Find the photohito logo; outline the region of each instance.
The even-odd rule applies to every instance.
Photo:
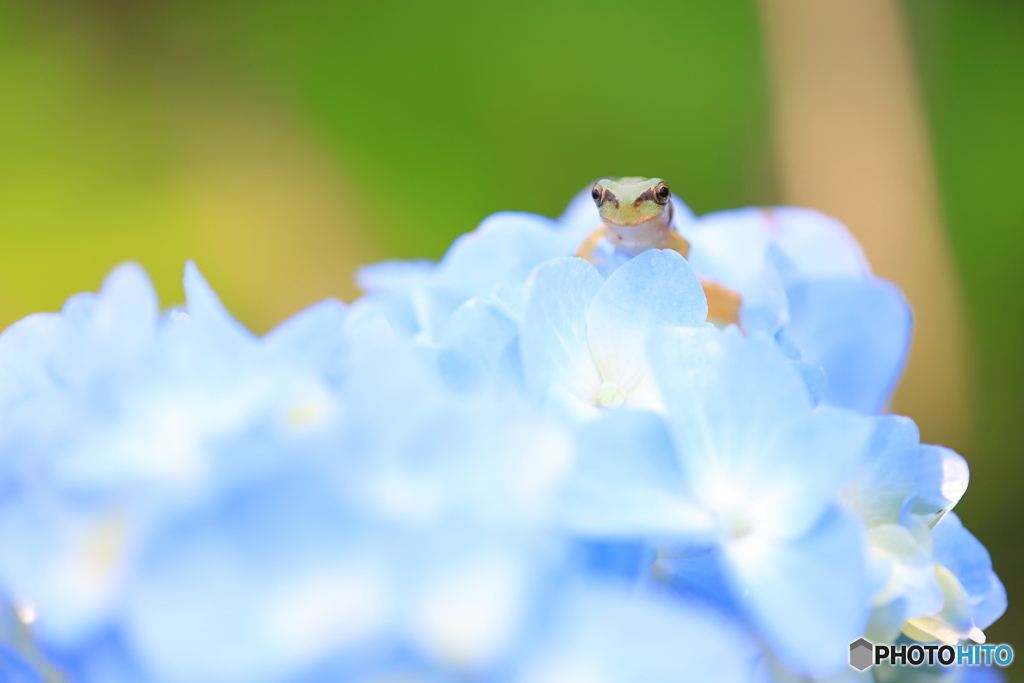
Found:
[[[872,666],[887,663],[891,665],[910,666],[933,665],[950,666],[954,665],[969,666],[997,665],[1003,667],[1008,666],[1013,660],[1013,648],[1007,644],[967,645],[939,645],[935,644],[887,645],[875,645],[862,637],[850,644],[849,664],[860,672]]]

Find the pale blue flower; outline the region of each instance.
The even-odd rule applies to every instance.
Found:
[[[35,342],[39,357],[34,368],[0,355],[22,379],[10,385],[7,426],[2,435],[6,463],[24,465],[3,475],[20,494],[6,499],[0,541],[11,550],[0,562],[4,584],[39,615],[32,628],[58,663],[82,681],[274,681],[310,677],[326,681],[407,662],[438,675],[496,675],[517,665],[553,580],[568,581],[560,541],[543,530],[547,501],[568,460],[569,438],[521,396],[453,390],[421,350],[387,328],[347,321],[344,308],[327,301],[303,312],[259,340],[233,321],[192,265],[186,272],[187,308],[160,317],[150,285],[134,267],[114,272],[98,296],[77,297],[64,313],[40,319],[47,335],[32,337],[34,321],[13,328],[0,338],[0,351]],[[55,374],[54,365],[72,350],[78,353],[70,380]],[[42,412],[43,405],[62,406],[61,412]]]
[[[555,221],[528,213],[504,212],[490,216],[474,231],[457,238],[440,263],[389,261],[362,268],[357,275],[358,286],[371,294],[358,306],[368,306],[381,311],[395,328],[428,343],[437,341],[452,313],[471,298],[491,299],[514,312],[521,312],[526,279],[534,267],[546,260],[571,252],[568,241],[555,230]]]
[[[886,403],[903,368],[910,340],[911,320],[908,304],[894,285],[873,275],[860,247],[840,222],[812,210],[783,207],[767,209],[751,208],[712,213],[681,226],[681,231],[692,243],[689,261],[697,273],[737,290],[744,299],[741,321],[748,332],[782,333],[790,339],[805,360],[824,367],[828,380],[824,399],[829,403],[870,413],[878,412]]]
[[[36,315],[12,326],[0,336],[0,367],[5,375],[0,451],[4,465],[0,474],[6,490],[0,513],[0,545],[5,549],[0,576],[11,595],[39,615],[33,628],[56,649],[73,648],[98,636],[122,605],[124,588],[136,578],[137,565],[149,542],[177,517],[220,496],[227,487],[279,468],[263,443],[273,437],[313,439],[333,411],[325,378],[307,372],[308,357],[336,340],[329,328],[342,323],[339,305],[323,304],[260,342],[230,318],[192,264],[186,271],[187,309],[160,316],[152,287],[140,269],[129,265],[113,272],[98,295],[82,295],[72,298],[60,314]],[[302,351],[307,357],[285,356],[284,351]],[[224,439],[247,447],[224,448]],[[316,334],[315,343],[302,338]]]
[[[984,630],[1002,616],[1007,606],[1006,590],[992,568],[990,555],[983,545],[964,527],[956,514],[951,512],[936,525],[932,533],[933,547],[936,563],[950,570],[964,589],[968,599],[974,627]]]
[[[966,490],[969,476],[967,463],[950,449],[920,444],[916,425],[907,418],[889,416],[876,418],[877,428],[867,460],[842,494],[843,501],[860,516],[868,527],[876,577],[874,613],[868,635],[878,642],[892,642],[901,631],[918,640],[954,643],[967,638],[984,641],[982,630],[1002,614],[1006,605],[1005,591],[993,571],[987,552],[950,511]]]
[[[662,402],[646,362],[645,342],[649,330],[662,325],[690,326],[704,323],[708,307],[697,278],[681,256],[674,251],[650,250],[627,262],[605,281],[594,266],[578,258],[555,259],[540,266],[532,276],[521,326],[521,362],[528,392],[538,402],[570,414],[594,416],[598,407],[616,407],[622,404],[657,409]]]
[[[673,196],[676,226],[693,244],[688,258],[696,274],[734,289],[742,295],[741,323],[747,332],[779,335],[781,342],[813,366],[822,366],[828,379],[821,386],[826,402],[871,413],[878,412],[889,398],[905,362],[911,327],[910,311],[900,292],[890,283],[874,276],[859,246],[840,222],[810,210],[789,208],[743,209],[709,214],[697,219],[685,204]],[[440,263],[390,261],[364,268],[357,279],[370,294],[358,304],[385,316],[394,328],[429,344],[441,343],[451,314],[470,299],[481,298],[495,303],[512,323],[523,313],[525,280],[530,270],[555,256],[570,255],[599,222],[599,215],[587,191],[578,194],[557,222],[530,214],[505,212],[487,218],[477,230],[458,239]],[[631,259],[605,244],[594,255],[605,278]]]
[[[738,682],[843,675],[848,643],[863,634],[956,640],[975,637],[1005,610],[1006,596],[986,551],[950,511],[967,488],[967,464],[951,450],[921,445],[912,422],[899,417],[867,417],[834,404],[873,413],[884,403],[903,362],[910,322],[904,301],[890,285],[874,277],[846,229],[816,213],[785,209],[716,214],[699,220],[675,198],[676,222],[694,244],[689,262],[674,251],[650,250],[631,259],[604,249],[599,267],[569,256],[597,222],[597,208],[582,194],[557,221],[527,214],[499,213],[457,241],[439,264],[388,262],[361,271],[367,295],[351,306],[329,300],[307,308],[260,338],[233,319],[193,263],[185,269],[186,306],[163,313],[145,273],[130,264],[113,271],[99,293],[73,296],[60,313],[31,316],[0,334],[0,663],[3,680],[46,680],[59,668],[77,683],[316,683],[341,680],[475,681],[505,683],[665,681],[695,678]],[[720,280],[744,296],[743,328],[713,328],[698,276]]]
[[[710,680],[726,682],[751,681],[758,652],[747,634],[720,614],[696,603],[666,599],[656,593],[630,597],[620,589],[585,584],[570,589],[558,599],[555,607],[536,636],[537,645],[528,655],[520,673],[515,679],[517,683],[564,683],[568,681],[585,681],[589,683],[627,683],[635,681],[667,683],[685,680]]]
[[[861,524],[837,505],[837,495],[859,462],[872,429],[867,419],[831,408],[814,408],[800,375],[771,342],[743,338],[738,332],[705,327],[668,329],[655,336],[649,358],[666,408],[665,427],[656,415],[617,411],[585,431],[566,493],[565,524],[581,533],[647,537],[661,547],[654,575],[735,609],[749,620],[782,661],[799,672],[820,677],[836,672],[845,664],[846,646],[862,632],[868,615],[868,589]]]

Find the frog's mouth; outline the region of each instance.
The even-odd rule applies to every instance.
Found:
[[[662,227],[668,225],[667,217],[663,215],[646,216],[642,215],[635,217],[629,217],[623,216],[614,221],[606,221],[613,226],[635,228],[651,225]]]

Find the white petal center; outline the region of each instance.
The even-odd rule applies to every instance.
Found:
[[[596,404],[601,407],[615,408],[621,406],[626,399],[627,395],[625,390],[616,383],[609,381],[605,381],[598,389],[596,397]]]

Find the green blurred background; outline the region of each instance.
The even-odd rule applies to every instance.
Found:
[[[771,92],[758,4],[752,1],[651,1],[634,7],[612,2],[343,2],[328,0],[0,0],[0,324],[39,310],[56,310],[71,292],[96,288],[112,265],[129,258],[144,263],[167,305],[181,301],[180,273],[185,259],[194,258],[233,312],[261,332],[302,306],[329,295],[354,298],[351,271],[356,264],[386,257],[439,257],[452,239],[495,210],[516,209],[556,215],[584,183],[603,174],[663,176],[697,212],[780,201],[771,129]],[[922,90],[946,228],[967,302],[975,377],[972,437],[958,446],[972,466],[972,486],[957,511],[986,545],[1010,593],[1010,613],[988,631],[990,641],[1023,645],[1024,550],[1022,546],[1024,403],[1024,7],[1018,0],[907,0],[902,5]]]

